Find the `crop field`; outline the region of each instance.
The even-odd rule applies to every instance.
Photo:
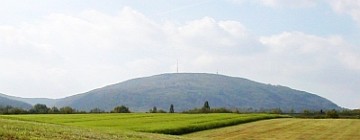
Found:
[[[40,139],[124,139],[186,139],[185,137],[173,136],[188,133],[233,125],[260,120],[283,117],[285,116],[266,114],[157,114],[135,113],[129,114],[70,114],[66,115],[62,114],[50,115],[4,115],[0,116],[0,137],[8,139],[25,139],[29,138]],[[172,135],[163,135],[165,134],[174,134]],[[153,134],[155,133],[162,133],[160,134]]]
[[[304,119],[284,118],[285,116],[266,114],[158,114],[132,113],[130,114],[70,114],[66,115],[62,114],[50,115],[0,115],[0,140],[5,139],[149,139],[172,140],[188,140],[193,139],[197,140],[208,139],[224,139],[233,140],[242,139],[246,140],[255,139],[277,139],[281,140],[304,139],[320,140],[335,139],[343,140],[352,139],[360,139],[360,119]],[[175,134],[173,135],[165,135],[167,134]]]
[[[325,140],[356,140],[360,139],[360,119],[273,119],[271,120],[267,120],[244,124],[222,128],[197,132],[185,136],[190,138],[205,139],[219,139],[236,140],[240,139],[245,140],[262,140],[266,139],[283,140]]]
[[[0,119],[0,140],[16,140],[21,139],[19,140],[25,139],[23,140],[32,139],[41,139],[45,140],[52,139],[56,140],[57,139],[66,139],[81,140],[90,139],[94,140],[113,139],[154,139],[152,138],[159,139],[174,139],[169,136],[165,136],[153,134],[145,134],[130,132],[122,132],[115,134],[101,132],[94,130],[67,126],[42,123],[23,121],[16,120]]]

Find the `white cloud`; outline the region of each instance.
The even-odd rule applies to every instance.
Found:
[[[359,54],[360,52],[356,50],[356,47],[349,44],[339,36],[333,36],[323,37],[312,35],[305,34],[301,32],[285,32],[278,35],[274,35],[269,37],[264,37],[260,38],[260,42],[269,47],[270,51],[276,54],[280,54],[291,55],[294,57],[302,57],[306,56],[307,59],[303,59],[301,62],[302,63],[307,60],[311,63],[317,63],[322,66],[327,65],[333,65],[334,63],[338,63],[343,65],[347,65],[347,68],[353,70],[359,70],[359,63],[355,60],[359,60],[360,56]]]
[[[313,7],[317,5],[317,3],[321,0],[295,0],[297,1],[291,0],[230,0],[232,1],[239,4],[242,4],[246,2],[256,3],[261,4],[265,6],[276,8],[280,7],[287,8],[285,7],[296,8]]]
[[[156,22],[129,7],[125,7],[117,15],[109,15],[93,10],[71,15],[54,13],[38,21],[15,26],[0,26],[0,68],[0,88],[2,92],[22,96],[49,97],[61,97],[86,91],[104,85],[136,77],[157,74],[167,72],[175,72],[174,65],[177,59],[182,62],[180,70],[192,71],[194,69],[202,70],[199,67],[213,64],[212,59],[216,53],[220,52],[224,55],[231,54],[237,49],[239,43],[244,42],[248,36],[245,28],[241,23],[234,21],[217,21],[213,18],[207,17],[182,24],[175,24],[170,21],[164,22]],[[241,51],[245,51],[247,47],[241,47]],[[23,84],[22,88],[17,86]]]
[[[262,4],[267,5],[265,6],[276,7],[311,7],[315,6],[318,0],[295,0],[297,1],[291,0],[260,0]]]
[[[320,36],[306,34],[301,32],[284,32],[280,34],[260,38],[260,42],[267,46],[269,50],[266,61],[272,62],[266,66],[268,67],[275,67],[275,71],[268,74],[277,73],[273,78],[278,79],[279,83],[287,83],[296,84],[292,87],[302,87],[311,91],[319,93],[340,104],[349,105],[356,101],[351,98],[347,98],[350,96],[358,98],[360,97],[357,93],[360,88],[354,84],[360,82],[357,78],[360,78],[359,68],[360,52],[357,47],[347,43],[345,40],[338,36],[328,36],[324,37]]]
[[[341,13],[347,14],[351,16],[354,20],[360,24],[360,0],[331,0],[330,3],[332,7],[336,12]]]
[[[340,104],[349,105],[345,101],[350,99],[345,96],[339,97],[334,91],[347,91],[342,94],[349,96],[357,96],[355,92],[360,90],[354,83],[359,83],[360,77],[352,78],[359,74],[360,51],[339,36],[321,36],[311,35],[300,32],[286,32],[270,36],[258,37],[253,36],[245,26],[237,21],[228,20],[220,21],[210,17],[206,17],[182,23],[175,23],[171,21],[158,22],[154,21],[133,9],[125,7],[118,14],[110,15],[91,10],[76,14],[52,14],[38,21],[15,26],[0,26],[0,86],[1,92],[26,97],[62,97],[83,92],[109,84],[133,78],[168,72],[176,72],[176,63],[178,59],[180,72],[208,72],[213,73],[217,71],[222,74],[249,78],[258,81],[285,85],[313,92],[318,92],[322,96],[329,97]]]

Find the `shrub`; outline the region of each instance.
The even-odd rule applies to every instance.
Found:
[[[123,105],[119,106],[118,106],[113,109],[114,110],[110,112],[114,113],[130,113],[130,112],[129,108]]]
[[[339,118],[339,116],[338,112],[334,109],[326,112],[326,117],[329,118]]]
[[[105,111],[98,108],[93,108],[95,109],[91,109],[89,113],[101,113],[105,112]]]
[[[60,108],[60,113],[65,114],[69,114],[76,113],[76,110],[68,106]]]

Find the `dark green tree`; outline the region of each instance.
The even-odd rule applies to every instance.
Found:
[[[14,107],[15,108],[11,108],[9,111],[9,114],[22,114],[26,113],[26,111],[20,108]]]
[[[169,114],[170,113],[174,113],[174,107],[172,103],[170,106]]]
[[[149,112],[152,113],[157,113],[158,111],[157,112],[157,107],[155,105],[152,110],[151,108]]]
[[[68,106],[60,108],[60,113],[65,114],[69,114],[76,113],[76,110],[70,107],[71,106]]]
[[[60,111],[57,107],[53,106],[49,111],[49,113],[54,113],[55,114],[60,113]]]
[[[95,109],[91,109],[90,112],[91,113],[101,113],[106,112],[98,108],[93,108]]]
[[[9,106],[4,106],[6,107],[0,106],[0,114],[23,114],[27,113],[27,111],[20,108]]]
[[[44,104],[38,104],[34,105],[30,112],[33,113],[41,114],[45,114],[49,112],[47,111],[51,110]]]
[[[115,113],[130,113],[130,112],[129,108],[123,105],[119,106],[118,106],[114,108],[112,112]]]
[[[206,113],[210,112],[210,107],[208,101],[205,101],[203,108],[202,106],[202,110],[205,114]]]

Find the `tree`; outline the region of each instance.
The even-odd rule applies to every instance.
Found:
[[[271,110],[271,113],[274,114],[282,114],[282,110],[279,108],[275,108]]]
[[[338,112],[334,109],[331,110],[326,112],[326,117],[329,118],[339,118],[339,116]]]
[[[115,113],[130,113],[130,112],[129,108],[123,105],[119,106],[118,106],[114,108],[112,112]]]
[[[307,109],[303,110],[303,115],[308,116],[312,115],[310,114],[312,113],[308,110]]]
[[[169,114],[170,113],[174,113],[174,107],[172,103],[170,106]]]
[[[206,113],[210,112],[210,107],[208,101],[205,101],[203,108],[202,106],[202,110],[205,114]]]
[[[32,108],[30,112],[40,114],[44,114],[49,113],[47,112],[51,109],[47,108],[48,107],[44,104],[36,104],[35,106],[34,104],[33,110]]]
[[[21,114],[26,113],[26,111],[20,108],[15,107],[9,110],[9,114]]]
[[[158,111],[157,112],[157,107],[155,105],[152,110],[151,108],[149,111],[151,113],[157,113]]]
[[[91,109],[90,112],[91,113],[103,113],[104,111],[98,108],[93,108],[95,109]]]
[[[76,112],[77,111],[69,106],[64,107],[60,108],[60,113],[65,114],[71,114]]]
[[[49,113],[55,113],[53,114],[60,113],[59,109],[57,107],[53,106],[49,111]]]

